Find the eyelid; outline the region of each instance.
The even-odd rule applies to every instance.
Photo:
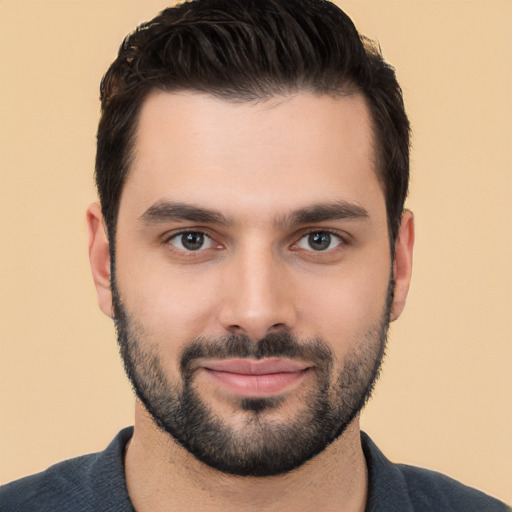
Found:
[[[202,234],[206,237],[213,239],[215,238],[210,234],[208,229],[200,227],[184,227],[182,228],[178,228],[167,231],[160,236],[161,240],[165,243],[178,236],[189,233],[198,233]]]

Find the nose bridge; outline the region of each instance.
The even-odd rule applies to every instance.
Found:
[[[245,334],[254,339],[260,339],[271,330],[280,329],[290,329],[295,321],[295,311],[286,274],[285,264],[268,245],[254,243],[241,247],[230,263],[225,284],[228,291],[221,306],[220,320],[227,331]]]

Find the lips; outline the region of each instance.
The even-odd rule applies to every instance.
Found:
[[[280,373],[288,373],[299,372],[308,368],[309,365],[285,359],[270,358],[261,360],[249,359],[234,359],[206,362],[201,365],[207,369],[238,374],[251,375],[260,375]]]
[[[242,397],[252,398],[275,396],[289,391],[300,383],[312,366],[305,363],[282,359],[270,358],[261,360],[249,359],[236,359],[204,361],[200,366],[214,383],[229,393]]]

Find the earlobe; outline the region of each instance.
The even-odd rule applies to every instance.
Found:
[[[97,293],[98,301],[101,311],[110,317],[113,317],[112,304],[112,297],[110,285],[110,257],[108,236],[106,227],[99,203],[92,203],[87,210],[86,218],[88,237],[88,248],[90,265]]]
[[[405,210],[402,216],[401,222],[395,245],[395,256],[393,264],[393,276],[395,284],[393,302],[391,310],[391,321],[396,320],[401,314],[404,309],[411,279],[414,239],[414,217],[411,211]]]

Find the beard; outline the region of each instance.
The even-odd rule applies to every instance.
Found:
[[[152,344],[141,325],[127,312],[122,302],[114,280],[112,280],[114,318],[120,350],[126,372],[136,395],[148,411],[156,425],[200,461],[221,472],[241,476],[269,476],[287,473],[307,462],[325,449],[342,434],[366,404],[378,378],[386,346],[393,292],[393,281],[389,283],[385,306],[380,318],[365,334],[345,357],[339,371],[333,372],[337,361],[327,343],[320,339],[298,339],[288,331],[270,333],[257,342],[244,335],[231,335],[219,338],[199,338],[191,341],[180,354],[180,373],[178,382],[171,382],[163,364],[156,344]],[[286,404],[287,397],[241,398],[236,404],[237,414],[243,411],[244,423],[236,428],[218,415],[212,407],[202,399],[195,386],[194,362],[201,358],[250,358],[259,359],[268,357],[298,359],[313,363],[312,385],[300,396],[300,407],[295,416],[286,420],[277,420],[279,409]]]

